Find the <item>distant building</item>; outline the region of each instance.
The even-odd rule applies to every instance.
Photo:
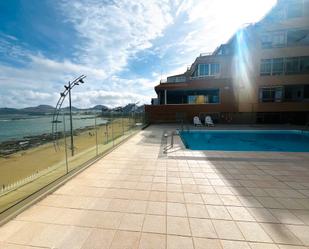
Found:
[[[183,117],[189,121],[196,115],[203,116],[211,113],[214,118],[221,122],[246,123],[305,123],[309,121],[309,0],[279,0],[276,6],[260,21],[242,28],[225,44],[220,45],[213,53],[201,54],[188,69],[185,73],[168,77],[166,81],[162,81],[155,88],[157,99],[152,101],[153,105],[149,105],[145,107],[150,122],[175,122],[179,117]]]

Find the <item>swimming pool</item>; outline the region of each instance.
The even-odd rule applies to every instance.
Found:
[[[294,152],[309,152],[309,131],[293,130],[221,130],[201,131],[197,131],[183,131],[179,133],[186,148],[193,150],[207,150],[230,151],[259,151]]]

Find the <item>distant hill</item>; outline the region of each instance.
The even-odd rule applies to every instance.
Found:
[[[55,108],[51,106],[47,105],[38,105],[40,106],[33,107],[29,107],[21,109],[20,110],[27,113],[51,113],[53,112]]]
[[[22,114],[23,112],[21,110],[14,108],[0,108],[0,115],[16,114]]]
[[[41,115],[46,114],[53,113],[55,108],[49,105],[38,105],[40,106],[33,107],[29,107],[20,109],[14,108],[0,108],[0,115],[19,114]],[[127,105],[123,107],[109,108],[107,106],[103,105],[97,105],[93,107],[89,108],[82,109],[72,106],[72,111],[75,112],[89,112],[93,111],[94,112],[103,111],[107,112],[114,111],[118,111],[126,113],[135,112],[143,112],[144,110],[144,106],[138,106],[134,104],[127,104]],[[66,112],[70,111],[69,110],[69,107],[63,107],[62,110]]]

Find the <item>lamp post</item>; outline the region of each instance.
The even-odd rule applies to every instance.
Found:
[[[86,75],[81,75],[73,80],[72,82],[68,82],[68,83],[69,84],[64,86],[65,90],[64,91],[60,93],[60,98],[59,98],[55,108],[52,120],[52,131],[54,143],[54,145],[56,152],[59,148],[58,139],[58,131],[57,124],[62,122],[59,119],[59,115],[62,109],[62,105],[67,95],[69,95],[69,104],[70,124],[71,144],[71,153],[73,157],[74,155],[74,145],[73,130],[72,113],[72,109],[71,92],[74,86],[79,85],[81,82],[83,85],[85,76]]]
[[[79,83],[84,83],[83,78],[80,78],[73,81],[74,82],[69,82],[67,86],[66,84],[64,87],[67,92],[69,96],[69,106],[70,124],[70,128],[71,146],[71,155],[74,156],[74,143],[73,128],[72,111],[71,91],[74,86],[79,85]],[[66,92],[62,93],[61,92],[61,96],[66,94],[64,93]]]

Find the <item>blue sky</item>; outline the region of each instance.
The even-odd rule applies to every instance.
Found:
[[[87,75],[86,84],[74,89],[73,98],[74,106],[85,107],[101,104],[112,106],[123,105],[130,102],[150,103],[150,97],[155,97],[154,87],[161,78],[184,71],[200,53],[213,51],[218,45],[227,41],[234,32],[244,24],[258,21],[275,4],[276,0],[116,0],[0,0],[0,107],[23,107],[44,104],[54,105],[65,83],[82,74]]]

